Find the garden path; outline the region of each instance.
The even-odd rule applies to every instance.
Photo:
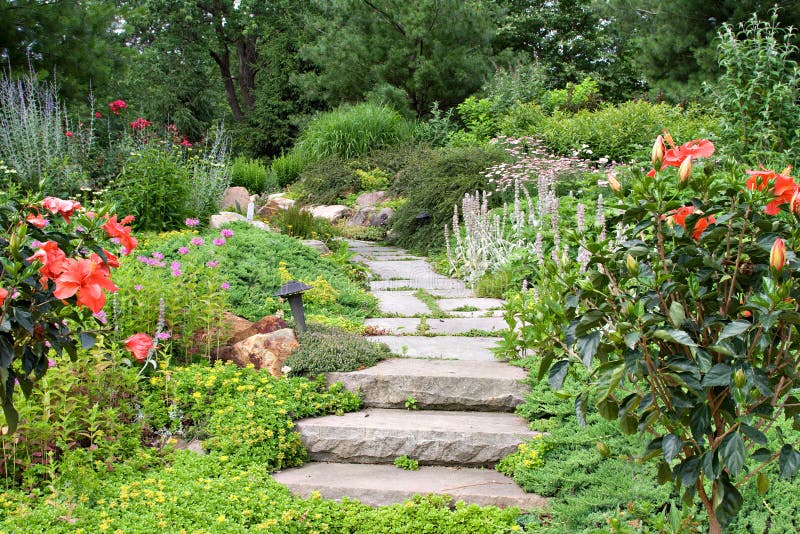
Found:
[[[500,300],[479,298],[460,281],[437,274],[423,258],[412,256],[402,250],[361,241],[350,241],[350,248],[357,253],[355,260],[365,263],[377,278],[369,284],[385,317],[367,319],[366,323],[389,334],[370,338],[387,344],[396,356],[362,371],[327,374],[328,382],[342,382],[347,389],[360,392],[366,409],[341,416],[329,416],[297,421],[297,428],[313,461],[305,466],[276,473],[274,478],[305,497],[315,490],[327,499],[354,498],[366,504],[379,506],[401,502],[417,494],[447,494],[458,500],[481,505],[514,506],[527,510],[547,505],[543,497],[524,493],[513,481],[490,467],[534,435],[524,419],[512,413],[528,391],[522,383],[526,372],[495,360],[490,349],[498,339],[491,334],[505,327],[499,315]],[[420,462],[419,470],[402,470],[391,464],[402,455]]]

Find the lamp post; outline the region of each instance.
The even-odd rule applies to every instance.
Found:
[[[293,280],[281,286],[274,296],[288,299],[293,317],[295,321],[298,331],[302,332],[306,331],[306,327],[302,297],[302,293],[313,288],[296,280]]]

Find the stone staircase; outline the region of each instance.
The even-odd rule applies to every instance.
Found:
[[[433,336],[401,335],[418,333],[421,317],[372,318],[366,322],[387,330],[394,335],[376,336],[371,340],[387,343],[397,358],[386,360],[373,367],[351,373],[328,373],[328,382],[341,382],[348,390],[361,392],[364,407],[363,411],[298,421],[296,425],[312,461],[305,466],[276,473],[274,477],[295,493],[306,496],[315,490],[327,499],[354,498],[366,504],[379,506],[401,502],[417,494],[448,494],[455,500],[482,505],[515,506],[525,510],[546,506],[544,498],[523,492],[513,481],[492,469],[495,463],[516,450],[517,445],[535,436],[523,419],[511,413],[523,400],[527,390],[520,382],[527,374],[521,369],[496,361],[490,349],[498,339],[491,337],[465,337],[457,334],[473,330],[490,331],[500,329],[492,311],[501,303],[495,299],[478,299],[459,281],[436,275],[425,261],[390,247],[380,247],[364,242],[351,242],[351,248],[382,280],[371,282],[383,312],[398,315],[421,315]],[[426,316],[432,312],[408,287],[420,288],[439,298],[437,319]],[[405,455],[420,462],[420,470],[408,471],[392,466],[396,458]],[[392,292],[387,281],[402,289]]]

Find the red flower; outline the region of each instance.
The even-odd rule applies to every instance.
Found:
[[[131,234],[131,228],[126,226],[117,221],[117,216],[113,215],[102,227],[110,237],[119,239],[121,244],[125,249],[124,254],[128,254],[135,249],[138,243],[136,239]],[[122,220],[127,221],[128,217]]]
[[[41,229],[48,225],[49,221],[39,214],[34,214],[32,213],[27,216],[27,222],[35,226],[40,229]]]
[[[123,100],[117,100],[110,103],[109,104],[110,111],[114,114],[117,115],[119,114],[120,110],[124,109],[128,106],[127,105]]]
[[[4,302],[8,295],[8,291],[0,286],[0,306],[3,306]]]
[[[688,215],[694,213],[694,206],[683,206],[674,212],[672,216],[675,223],[685,228],[685,220]]]
[[[708,140],[698,140],[690,141],[678,147],[668,150],[665,154],[662,169],[666,166],[680,166],[687,157],[698,158],[705,158],[709,157],[714,153],[715,149],[714,145]]]
[[[149,353],[154,347],[153,339],[145,333],[138,333],[129,337],[125,342],[125,346],[132,354],[137,361],[142,362],[146,360]]]
[[[756,190],[762,191],[768,188],[769,181],[775,178],[775,171],[765,169],[760,171],[752,170],[745,171],[750,177],[747,179],[746,184],[747,189],[752,190]]]
[[[130,123],[130,127],[134,130],[142,130],[150,125],[149,121],[141,117],[140,117]]]
[[[716,219],[713,215],[708,217],[702,217],[696,221],[692,235],[695,241],[699,241],[702,234],[710,223],[716,223]]]
[[[60,214],[68,222],[74,211],[81,208],[81,204],[78,202],[70,200],[64,200],[54,197],[47,197],[41,202],[41,206],[55,214]]]
[[[42,276],[41,284],[44,286],[47,279],[55,279],[62,273],[65,267],[66,256],[64,252],[59,248],[57,243],[53,241],[48,241],[40,245],[39,249],[31,256],[26,260],[30,262],[37,261],[43,265],[38,271]]]
[[[702,234],[711,223],[716,223],[716,219],[713,215],[709,217],[701,217],[696,221],[692,232],[692,236],[695,241],[699,241]],[[674,222],[686,229],[686,218],[695,212],[694,206],[684,206],[670,213],[670,214]]]
[[[181,141],[181,146],[187,147],[191,147],[193,146],[191,142],[188,141],[188,138],[184,138],[182,142]]]
[[[97,113],[96,111],[94,115],[96,119],[97,117],[98,119],[103,117],[102,113],[98,111]]]
[[[77,295],[77,304],[88,307],[94,314],[99,312],[104,308],[106,297],[103,288],[113,293],[119,289],[108,277],[108,267],[97,258],[77,259],[68,258],[64,263],[64,269],[61,275],[55,280],[56,288],[53,294],[56,298],[65,299]]]
[[[65,134],[68,138],[72,138],[74,135],[72,131],[66,131]]]

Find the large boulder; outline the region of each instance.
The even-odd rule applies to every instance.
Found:
[[[352,216],[348,222],[348,224],[358,226],[366,226],[369,222],[371,216],[377,211],[375,207],[368,206],[359,208],[356,213]]]
[[[295,200],[282,197],[283,193],[270,195],[268,196],[265,204],[258,209],[258,214],[262,217],[269,218],[275,215],[279,210],[287,210],[291,208],[296,204]]]
[[[250,330],[253,322],[238,316],[229,312],[224,312],[221,322],[221,329],[224,335],[228,336],[228,343],[232,342],[229,340],[237,339],[237,341],[245,338],[239,337],[241,333]]]
[[[276,316],[266,316],[256,322],[250,324],[245,328],[240,329],[231,336],[227,344],[232,345],[244,340],[249,337],[259,334],[268,334],[279,330],[288,328],[288,324],[282,319]]]
[[[358,196],[356,200],[356,205],[360,207],[369,207],[374,206],[386,199],[388,195],[385,191],[376,191],[364,193]]]
[[[349,216],[352,212],[348,206],[342,205],[325,205],[321,206],[310,207],[309,212],[315,217],[321,218],[333,223],[341,219]]]
[[[275,377],[281,377],[281,369],[288,356],[300,346],[292,329],[284,328],[268,334],[257,334],[249,337],[235,344],[228,350],[220,352],[220,358],[226,361],[231,361],[242,368],[251,364],[257,369],[266,369]]]
[[[221,205],[222,210],[233,209],[239,211],[246,212],[250,199],[250,195],[246,188],[238,186],[228,188],[225,192]]]
[[[389,219],[393,216],[394,212],[392,208],[385,207],[376,213],[372,214],[369,219],[369,226],[375,226],[373,227],[381,226],[385,225]]]

